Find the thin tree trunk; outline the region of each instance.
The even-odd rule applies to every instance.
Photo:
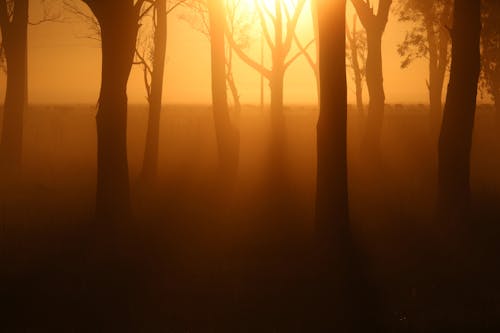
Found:
[[[321,92],[320,85],[319,62],[319,30],[318,5],[317,0],[310,0],[310,8],[312,15],[312,21],[314,37],[316,49],[316,66],[314,71],[316,82],[317,95],[318,101],[318,105],[320,101],[320,90]]]
[[[438,215],[440,223],[464,221],[468,216],[471,192],[470,185],[470,156],[476,104],[478,80],[480,71],[480,43],[481,21],[480,9],[481,5],[479,1],[461,0],[455,0],[454,25],[452,33],[452,59],[450,79],[444,112],[439,144],[439,167],[438,178],[439,182],[438,205]]]
[[[356,104],[358,113],[362,115],[364,111],[363,98],[363,81],[358,55],[357,17],[355,16],[353,20],[352,34],[347,31],[350,46],[351,54],[352,68],[354,72],[355,89],[356,97]]]
[[[356,89],[356,101],[357,109],[358,113],[362,115],[364,113],[363,94],[362,82],[360,79],[356,78],[356,83],[355,81]]]
[[[429,47],[429,78],[428,83],[430,110],[429,117],[431,137],[437,142],[439,136],[439,132],[442,116],[442,94],[445,74],[448,63],[448,48],[449,40],[447,31],[442,31],[439,34],[439,40],[437,40],[434,25],[434,23],[431,18],[427,18],[425,27],[426,27],[427,36]],[[441,16],[441,24],[443,24],[442,30],[449,20],[451,9],[451,5],[447,4]]]
[[[382,40],[382,31],[367,29],[368,51],[366,69],[366,76],[368,89],[370,98],[369,105],[369,111],[367,117],[366,127],[362,143],[362,149],[366,155],[378,156],[380,152],[380,147],[384,116],[385,102],[385,96],[383,82],[382,57],[382,50],[381,46]]]
[[[127,154],[127,100],[126,87],[133,62],[138,26],[133,6],[124,8],[117,6],[117,11],[106,7],[104,17],[98,16],[101,28],[102,48],[102,78],[98,112],[96,116],[98,155],[96,214],[98,218],[113,221],[117,221],[128,217],[131,211]]]
[[[20,172],[22,164],[23,128],[23,115],[26,107],[27,95],[27,46],[28,4],[28,0],[16,0],[12,21],[2,22],[2,36],[5,53],[7,69],[7,82],[4,106],[4,110],[2,134],[0,146],[0,165],[7,176],[14,176]]]
[[[272,72],[270,82],[271,136],[271,150],[270,148],[271,160],[272,176],[279,188],[283,183],[285,163],[286,136],[284,110],[284,96],[283,92],[284,86],[284,72],[285,74],[284,64],[285,60],[283,40],[283,17],[281,1],[275,1],[275,46],[272,52]]]
[[[357,110],[359,114],[363,114],[364,110],[363,99],[363,82],[359,63],[357,50],[357,46],[351,44],[351,52],[353,64],[353,68],[355,77],[356,101]],[[356,38],[354,38],[352,42],[357,43]],[[355,34],[355,31],[352,32]]]
[[[239,158],[239,133],[232,125],[230,120],[227,100],[226,77],[225,40],[224,25],[225,19],[224,10],[225,8],[223,0],[209,0],[208,4],[211,41],[212,90],[212,99],[215,127],[218,147],[220,167],[224,174],[231,178],[235,176],[237,171]]]
[[[167,15],[166,0],[157,0],[156,5],[156,16],[157,20],[154,35],[154,51],[153,70],[151,80],[151,93],[149,99],[149,114],[145,148],[142,172],[142,178],[147,184],[156,178],[158,165],[160,130],[160,123],[162,103],[163,84],[164,78],[167,41]]]
[[[284,73],[276,66],[273,71],[273,76],[270,83],[270,90],[271,132],[271,143],[270,141],[271,149],[271,167],[279,176],[283,176],[283,173],[285,165],[286,133],[286,127],[284,113],[284,101],[283,97],[284,81]]]
[[[429,77],[429,87],[430,115],[430,122],[431,134],[432,138],[438,138],[439,134],[439,128],[441,124],[442,112],[442,87],[444,78],[441,78],[438,68],[432,67]]]
[[[234,106],[234,110],[237,115],[239,115],[241,111],[241,105],[240,98],[237,86],[233,76],[232,73],[228,73],[228,76],[227,81],[233,98]]]
[[[495,112],[495,122],[497,130],[497,133],[499,133],[499,139],[500,137],[500,93],[497,93],[494,98]]]

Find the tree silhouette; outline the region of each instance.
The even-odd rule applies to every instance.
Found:
[[[227,99],[226,75],[225,36],[225,7],[224,0],[208,0],[208,11],[210,32],[211,50],[212,86],[212,103],[219,155],[219,163],[222,171],[232,178],[236,174],[239,156],[239,133],[232,125],[230,120]]]
[[[167,0],[154,0],[152,3],[152,10],[146,12],[151,13],[152,27],[151,31],[148,31],[148,36],[142,44],[142,52],[141,45],[136,45],[136,57],[140,60],[135,62],[143,65],[144,80],[149,108],[147,129],[141,176],[142,180],[147,183],[151,183],[156,177],[158,165],[161,114],[163,86],[165,71],[165,64],[167,44],[167,19],[169,14],[186,0],[171,1]],[[166,5],[170,3],[170,8]],[[151,43],[147,42],[151,38]]]
[[[4,112],[2,134],[0,145],[0,169],[8,175],[12,175],[20,171],[22,161],[23,117],[27,102],[27,39],[28,17],[29,4],[27,0],[0,0],[0,27],[2,35],[2,47],[5,58],[5,67],[7,74],[7,83],[4,106]]]
[[[482,70],[480,80],[481,91],[488,94],[492,98],[495,105],[496,112],[496,116],[495,116],[497,127],[500,128],[500,2],[495,0],[483,0],[483,25],[481,42],[482,60],[481,64]]]
[[[355,244],[351,230],[349,214],[347,150],[347,85],[346,62],[346,22],[345,17],[346,1],[318,0],[319,44],[320,104],[320,113],[317,125],[317,169],[316,228],[320,249],[325,257],[326,273],[320,298],[322,306],[321,313],[327,313],[322,320],[328,331],[351,332],[366,332],[372,330],[377,331],[376,308],[372,291],[363,272],[361,258]]]
[[[332,237],[341,230],[348,229],[349,220],[348,199],[347,168],[347,94],[345,44],[345,14],[345,1],[340,1],[335,5],[327,5],[322,1],[318,1],[319,19],[319,48],[320,98],[320,112],[317,127],[317,188],[316,211],[316,222],[319,234]]]
[[[318,18],[317,1],[310,1],[310,6],[312,23],[314,36],[313,40],[306,44],[303,44],[299,39],[296,32],[294,36],[295,43],[304,56],[307,62],[310,66],[315,76],[316,82],[318,101],[320,93],[319,70],[319,64],[318,60],[319,56],[319,45],[318,41],[319,39]],[[316,54],[314,58],[308,51],[308,46],[314,41],[316,48],[315,50]]]
[[[228,32],[242,49],[246,49],[250,46],[253,39],[254,15],[250,15],[242,10],[241,0],[235,1],[225,1],[226,21],[228,25]],[[190,23],[193,28],[203,34],[210,40],[210,28],[207,4],[207,0],[191,0],[186,3],[192,9],[191,13],[185,13],[180,17]],[[232,47],[226,45],[226,75],[227,83],[233,99],[235,113],[238,114],[241,110],[241,105],[239,91],[233,73],[233,65],[234,53]]]
[[[96,214],[99,219],[108,219],[114,221],[129,217],[130,212],[130,196],[127,151],[127,94],[126,90],[129,76],[133,63],[139,24],[138,23],[142,15],[141,9],[146,1],[142,0],[110,0],[106,1],[90,0],[82,0],[91,10],[99,24],[101,41],[102,57],[102,67],[101,86],[96,120],[97,130],[97,149],[98,153],[96,207]]]
[[[385,95],[383,83],[382,48],[382,37],[386,27],[392,0],[380,0],[376,14],[369,0],[351,0],[354,6],[367,35],[367,41],[368,49],[366,65],[366,77],[369,95],[370,99],[366,127],[362,143],[362,148],[365,153],[378,154],[380,148],[380,144],[383,122],[385,103]]]
[[[438,216],[441,220],[441,223],[463,221],[467,218],[470,201],[470,156],[476,104],[478,81],[480,70],[480,44],[481,24],[480,1],[460,0],[455,0],[452,36],[452,59],[449,86],[444,110],[439,143],[439,165],[438,178],[439,182],[438,205]]]
[[[400,0],[397,9],[399,13],[399,20],[403,22],[410,22],[414,23],[413,28],[406,35],[404,40],[398,47],[398,52],[403,58],[401,68],[407,68],[415,59],[422,58],[427,58],[429,62],[429,76],[427,82],[427,87],[429,92],[430,112],[430,126],[432,136],[437,138],[442,114],[442,94],[445,76],[449,62],[449,52],[450,38],[448,28],[451,23],[453,4],[453,0]]]
[[[355,85],[356,101],[357,109],[360,114],[363,114],[364,109],[363,100],[363,84],[366,74],[366,51],[367,47],[366,32],[362,30],[357,30],[357,24],[358,18],[354,14],[352,24],[352,32],[346,24],[347,48],[348,52],[347,57],[349,61],[349,67],[351,68]]]
[[[257,0],[255,4],[266,43],[270,49],[272,54],[272,63],[270,68],[267,68],[260,63],[251,58],[240,45],[236,42],[231,34],[226,33],[227,39],[229,43],[239,57],[243,61],[262,75],[269,81],[271,96],[271,125],[272,129],[271,144],[271,156],[273,168],[277,170],[283,170],[285,142],[285,121],[283,111],[284,104],[283,99],[284,76],[286,71],[290,66],[303,52],[301,51],[289,58],[294,40],[295,32],[299,19],[306,2],[305,0],[298,0],[295,4],[292,14],[282,0],[273,0],[274,7],[272,11],[263,1]],[[307,48],[312,42],[304,48]]]
[[[167,41],[167,17],[179,6],[184,4],[187,0],[146,0],[147,5],[140,14],[140,24],[133,65],[140,65],[143,71],[144,85],[146,91],[149,110],[144,154],[142,167],[140,176],[142,181],[147,184],[152,182],[156,178],[158,164],[161,111]],[[71,1],[64,1],[65,9],[69,12],[86,22],[91,33],[85,37],[101,41],[101,31],[99,23],[95,17],[86,13]]]

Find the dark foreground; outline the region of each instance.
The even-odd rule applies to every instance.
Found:
[[[217,173],[214,137],[209,109],[205,107],[168,108],[163,117],[159,182],[148,186],[138,181],[145,127],[145,114],[141,108],[132,109],[129,121],[129,156],[134,208],[134,219],[113,225],[93,221],[93,199],[95,184],[95,132],[92,108],[43,108],[30,109],[25,130],[25,169],[21,181],[3,180],[0,190],[0,331],[11,332],[99,332],[307,332],[330,331],[336,314],[342,311],[342,305],[330,299],[331,286],[338,282],[335,260],[325,260],[313,237],[315,146],[315,112],[300,107],[287,111],[289,159],[285,185],[279,190],[268,186],[266,164],[267,116],[249,108],[239,119],[241,131],[241,163],[239,177],[234,185],[228,185],[224,176]],[[458,228],[433,221],[436,160],[424,110],[416,108],[391,108],[386,119],[381,158],[368,164],[358,152],[363,118],[353,112],[350,117],[350,178],[352,222],[357,245],[362,254],[362,265],[374,292],[366,295],[372,306],[358,318],[375,317],[384,332],[496,332],[500,331],[500,188],[500,145],[490,109],[481,109],[477,121],[473,155],[473,213],[469,225]]]

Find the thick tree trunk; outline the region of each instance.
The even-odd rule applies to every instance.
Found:
[[[113,221],[121,220],[128,217],[131,212],[127,152],[127,84],[133,61],[138,28],[137,19],[133,10],[128,7],[117,6],[116,11],[111,8],[106,8],[104,16],[98,16],[101,28],[102,48],[102,78],[98,112],[96,117],[98,153],[96,212],[97,218]]]
[[[164,78],[167,41],[167,17],[166,0],[158,0],[156,4],[156,12],[157,22],[154,34],[154,40],[153,71],[151,81],[151,91],[149,99],[149,113],[145,147],[141,179],[147,183],[151,182],[155,179],[157,174],[159,150],[160,128],[160,123],[162,103],[163,84]]]
[[[15,7],[12,21],[2,27],[2,36],[5,53],[7,69],[7,84],[4,105],[4,109],[2,133],[0,147],[0,166],[5,175],[9,176],[13,176],[19,173],[22,165],[23,135],[23,116],[27,103],[27,37],[28,15],[28,0],[16,0]]]
[[[366,69],[366,76],[369,95],[370,99],[369,104],[369,108],[364,136],[362,140],[362,151],[367,155],[378,156],[380,152],[380,147],[384,116],[385,102],[385,96],[383,82],[382,51],[381,47],[383,30],[367,29],[368,51]]]
[[[321,253],[320,272],[321,272],[318,315],[321,328],[315,331],[356,332],[379,331],[375,319],[377,313],[373,295],[362,268],[362,261],[356,248],[350,228],[348,190],[347,141],[347,95],[345,41],[345,19],[346,1],[318,0],[320,39],[319,61],[320,75],[320,111],[317,127],[317,170],[316,227]]]
[[[444,112],[439,144],[439,166],[438,179],[439,183],[438,202],[438,214],[441,223],[465,221],[469,212],[470,196],[470,156],[476,106],[477,88],[480,69],[480,34],[481,30],[480,1],[456,0],[454,12],[454,25],[452,33],[452,59],[450,79]]]
[[[324,0],[319,0],[320,46],[319,50],[320,60],[320,112],[317,127],[317,187],[316,210],[316,221],[318,233],[323,237],[333,238],[337,234],[344,234],[349,227],[348,191],[347,176],[347,94],[345,48],[345,1],[341,1],[336,5],[326,4]]]
[[[238,168],[239,156],[239,132],[232,126],[229,114],[227,99],[226,78],[225,39],[224,27],[225,17],[225,8],[223,0],[209,0],[208,3],[211,43],[212,90],[212,98],[214,119],[219,156],[219,162],[221,171],[226,175],[231,178],[235,176]]]

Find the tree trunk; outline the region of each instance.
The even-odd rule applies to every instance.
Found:
[[[364,111],[363,98],[363,80],[360,67],[358,56],[358,43],[356,17],[353,23],[352,31],[352,35],[348,36],[350,44],[352,65],[352,68],[354,72],[355,89],[356,97],[356,104],[358,113],[362,115]]]
[[[153,69],[151,81],[151,93],[149,99],[149,115],[143,164],[141,177],[144,182],[149,183],[155,179],[157,174],[159,149],[160,129],[160,123],[162,103],[163,84],[164,78],[167,41],[167,15],[166,0],[157,0],[155,9],[157,21],[154,33],[154,42]]]
[[[316,66],[314,71],[316,83],[317,96],[318,100],[318,105],[320,101],[320,90],[321,92],[320,85],[319,62],[319,38],[318,5],[317,0],[310,0],[310,8],[312,15],[313,34],[314,36],[316,50]]]
[[[438,138],[439,134],[439,128],[441,124],[442,112],[442,90],[444,79],[444,73],[442,77],[440,73],[439,74],[439,69],[435,67],[430,67],[429,84],[430,116],[429,122],[430,120],[431,135],[433,139]]]
[[[382,55],[382,51],[381,47],[383,30],[377,29],[367,29],[368,51],[366,69],[366,76],[369,95],[370,99],[365,132],[362,141],[362,149],[365,155],[378,156],[380,152],[381,137],[383,125],[385,102],[385,96],[383,84]]]
[[[132,67],[138,28],[135,12],[129,7],[123,8],[119,5],[115,8],[106,8],[103,16],[97,16],[101,27],[102,49],[102,78],[98,112],[96,118],[98,152],[96,214],[98,218],[113,221],[121,220],[128,217],[131,211],[127,154],[127,96],[126,92],[129,75]]]
[[[448,63],[448,31],[443,31],[439,33],[439,40],[437,39],[433,21],[431,17],[426,17],[425,25],[426,29],[429,48],[429,78],[428,82],[429,98],[430,111],[429,116],[430,131],[433,142],[437,142],[439,135],[439,129],[441,124],[442,112],[442,94],[445,74]],[[441,21],[444,27],[449,22],[450,6],[446,4],[446,7],[443,11]]]
[[[452,60],[450,78],[439,143],[439,161],[438,182],[439,186],[438,199],[438,216],[441,223],[465,221],[469,212],[470,196],[470,156],[476,104],[478,80],[480,71],[480,34],[481,30],[480,1],[456,0],[454,12],[454,25],[452,33]]]
[[[336,234],[345,232],[348,228],[349,221],[348,198],[347,169],[347,88],[345,62],[345,23],[345,1],[338,1],[339,5],[327,5],[321,0],[320,15],[320,87],[320,112],[317,127],[317,182],[316,221],[318,233],[329,238]],[[323,9],[327,13],[322,13]]]
[[[277,189],[283,190],[284,180],[286,139],[285,121],[284,112],[284,96],[283,92],[284,86],[285,60],[283,37],[283,20],[282,5],[281,1],[274,1],[276,14],[275,21],[275,46],[272,51],[272,71],[270,81],[270,92],[271,140],[270,144],[271,172],[271,176]]]
[[[22,164],[23,128],[23,115],[26,107],[27,95],[27,46],[28,4],[28,0],[17,0],[15,4],[13,20],[2,27],[2,36],[5,53],[7,69],[7,82],[4,106],[3,124],[1,141],[0,146],[0,167],[7,177],[14,176],[20,172]]]
[[[225,8],[223,0],[209,0],[208,3],[211,44],[212,93],[212,97],[214,120],[218,147],[220,168],[222,172],[230,178],[232,178],[236,175],[239,159],[239,133],[232,125],[230,120],[227,100],[226,77],[225,38],[224,26],[225,18]]]
[[[270,83],[270,91],[271,133],[270,151],[271,155],[271,168],[282,176],[285,165],[286,134],[285,125],[283,92],[284,86],[284,72],[276,65],[275,65]]]
[[[347,92],[345,42],[345,19],[346,1],[318,0],[320,39],[319,61],[320,75],[320,111],[317,127],[317,190],[315,223],[322,257],[321,266],[320,292],[318,296],[320,329],[315,331],[358,332],[379,331],[375,319],[377,313],[372,292],[362,268],[362,261],[355,245],[350,227],[349,215],[347,149]]]
[[[495,111],[495,118],[496,132],[500,134],[500,93],[497,92],[495,95],[494,99]],[[497,136],[500,138],[500,135]]]
[[[237,115],[239,115],[241,111],[241,105],[240,98],[237,86],[233,76],[231,72],[227,74],[227,80],[233,98],[234,106],[234,110]]]
[[[363,92],[362,81],[361,77],[358,72],[358,74],[355,74],[355,81],[356,97],[356,101],[357,109],[358,113],[362,115],[364,113],[363,96]]]

